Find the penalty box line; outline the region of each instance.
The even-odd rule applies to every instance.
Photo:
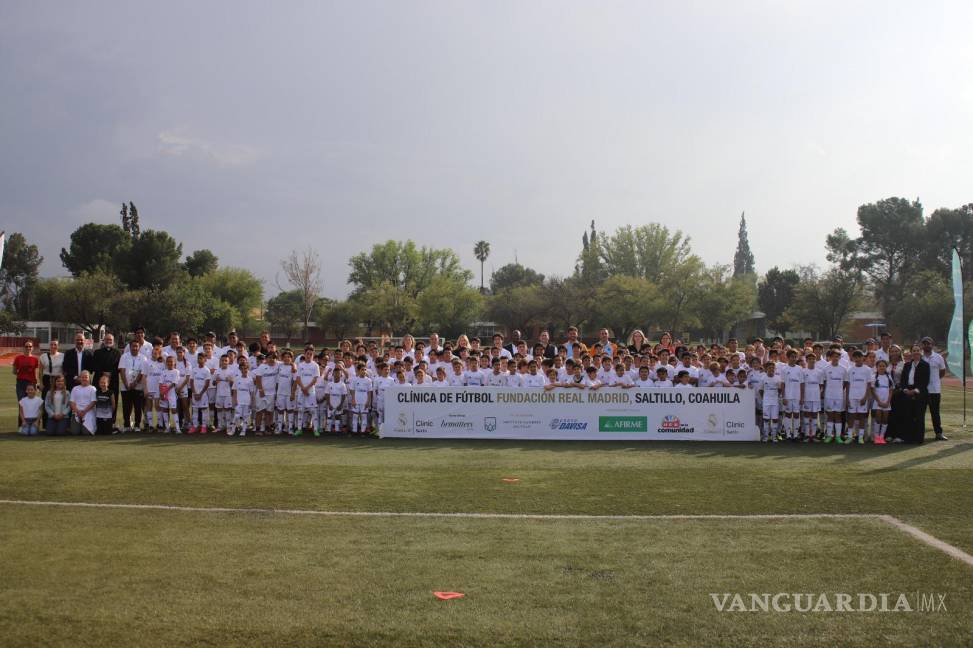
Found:
[[[642,515],[550,514],[531,514],[472,512],[405,512],[383,511],[329,511],[306,509],[204,507],[152,504],[46,501],[0,499],[0,504],[47,507],[148,510],[198,513],[261,514],[329,517],[418,518],[461,519],[496,519],[554,521],[560,520],[601,521],[713,520],[773,520],[856,519],[880,521],[951,557],[973,567],[973,556],[959,548],[904,522],[895,516],[884,514],[852,513],[809,513],[733,514],[654,514]]]

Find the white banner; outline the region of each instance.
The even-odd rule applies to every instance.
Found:
[[[391,386],[385,393],[385,420],[380,433],[382,437],[537,439],[564,440],[667,440],[758,441],[759,433],[755,423],[754,391],[735,388],[652,389],[648,390],[606,388],[595,391],[558,388],[553,390],[488,387],[461,388],[411,387]]]

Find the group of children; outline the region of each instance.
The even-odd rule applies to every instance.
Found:
[[[855,349],[850,355],[837,343],[826,350],[819,344],[797,349],[778,343],[769,348],[737,350],[735,341],[710,347],[646,348],[637,353],[622,345],[560,346],[549,355],[539,346],[530,351],[502,347],[502,337],[489,348],[476,344],[428,349],[414,341],[388,348],[345,341],[338,348],[319,351],[309,344],[298,358],[287,348],[279,352],[272,343],[262,353],[241,343],[221,349],[209,340],[201,347],[166,346],[157,338],[138,371],[146,397],[146,422],[150,430],[179,432],[272,435],[334,432],[361,435],[373,433],[383,420],[385,392],[389,385],[444,387],[496,386],[529,389],[732,388],[754,390],[757,422],[763,441],[811,441],[884,444],[893,383],[887,360]]]

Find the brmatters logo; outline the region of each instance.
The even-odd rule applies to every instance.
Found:
[[[588,425],[587,422],[572,418],[567,419],[555,418],[550,421],[549,426],[551,430],[559,431],[564,430],[586,430]]]
[[[666,415],[663,419],[657,431],[659,434],[670,433],[694,433],[694,428],[690,426],[683,424],[677,416],[673,415]]]

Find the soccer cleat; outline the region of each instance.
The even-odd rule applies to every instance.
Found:
[[[878,445],[885,445],[886,443],[885,439],[881,437],[875,437],[873,440],[873,444]]]
[[[292,431],[292,436],[297,437],[298,437],[302,436],[303,432],[303,430],[301,429],[297,429]]]
[[[229,428],[226,432],[226,435],[231,437],[234,436],[235,431],[233,428]]]
[[[202,434],[206,434],[208,430],[206,425],[202,425],[200,428],[199,433]]]
[[[196,426],[192,426],[188,429],[187,434],[194,434],[198,431],[197,430]]]
[[[320,428],[315,428],[313,431],[313,435],[316,437],[320,437],[322,432]]]
[[[823,443],[827,444],[833,442],[835,438],[836,437],[830,436],[825,436],[823,439]]]

